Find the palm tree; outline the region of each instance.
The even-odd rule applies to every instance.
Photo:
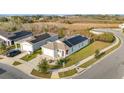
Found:
[[[47,60],[46,59],[42,59],[42,60],[38,65],[38,71],[40,72],[47,73],[48,71],[48,67]]]

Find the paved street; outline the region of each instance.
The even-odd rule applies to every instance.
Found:
[[[100,79],[113,78],[111,79],[118,78],[124,78],[124,42],[123,44],[124,39],[124,35],[119,31],[117,31],[109,29],[97,29],[97,31],[102,31],[106,32],[105,31],[114,33],[117,36],[121,39],[122,43],[121,47],[119,47],[119,49],[113,53],[102,60],[98,63],[92,67],[88,69],[82,74],[78,76],[77,76],[73,78],[80,79],[84,79],[82,78],[88,79],[92,78],[93,79]],[[18,58],[20,58],[25,55],[27,54],[24,53],[14,58],[6,58],[1,60],[0,67],[0,78],[11,79],[29,79],[34,78],[27,75],[32,71],[32,70],[38,63],[40,61],[41,57],[39,56],[31,61],[27,63],[28,62],[22,62],[24,61]],[[11,65],[12,65],[13,62],[16,61],[16,60],[22,63],[24,63],[18,66],[16,66],[18,69],[15,68],[8,65]],[[56,73],[52,73],[56,76],[57,77]],[[9,64],[7,65],[3,64],[4,63]],[[26,72],[27,74],[23,73]],[[18,70],[19,68],[20,70]],[[23,71],[25,72],[22,72]]]
[[[0,63],[0,79],[33,79],[33,77],[31,77],[19,70],[8,65]]]
[[[116,51],[110,55],[105,58],[101,61],[92,67],[87,70],[82,74],[78,76],[77,76],[73,78],[80,79],[84,79],[82,78],[87,79],[117,79],[124,78],[124,42],[123,44],[124,39],[124,35],[119,31],[112,30],[108,29],[100,29],[96,31],[104,31],[111,32],[118,36],[121,39],[122,43],[121,47]]]

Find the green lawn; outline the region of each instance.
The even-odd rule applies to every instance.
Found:
[[[21,63],[17,61],[16,61],[12,64],[15,66],[22,64],[23,63]]]
[[[86,68],[95,63],[95,61],[96,63],[98,59],[99,61],[99,58],[96,58],[92,59],[89,61],[81,65],[80,66],[80,67],[85,68]],[[121,42],[118,43],[120,44],[118,44],[112,48],[105,52],[105,54],[101,55],[102,57],[109,53],[115,49],[120,46]],[[101,58],[101,57],[100,56],[100,58]]]
[[[42,53],[41,50],[42,49],[40,49],[36,51],[31,54],[28,54],[20,59],[27,61],[33,60],[32,59],[37,57],[37,55]]]
[[[77,70],[75,69],[71,69],[73,70],[69,70],[64,72],[59,72],[59,77],[61,78],[69,76],[71,76],[77,73]]]
[[[51,78],[52,73],[51,72],[45,73],[40,72],[34,69],[33,69],[31,73],[32,75],[44,78]]]
[[[90,56],[95,53],[95,52],[98,48],[100,50],[112,44],[110,43],[109,43],[98,41],[96,41],[86,47],[82,49],[77,52],[76,52],[66,58],[70,60],[65,64],[65,67],[68,67],[74,64],[75,64],[80,61],[88,57],[89,56]]]

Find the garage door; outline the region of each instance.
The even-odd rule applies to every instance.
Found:
[[[23,44],[22,47],[22,51],[33,52],[32,46],[25,44]]]

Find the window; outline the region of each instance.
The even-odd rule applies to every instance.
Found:
[[[64,56],[64,51],[62,51],[62,56]]]
[[[83,42],[82,45],[83,47]]]
[[[66,50],[66,54],[68,54],[68,50]]]
[[[73,46],[72,48],[72,53],[73,51]]]

